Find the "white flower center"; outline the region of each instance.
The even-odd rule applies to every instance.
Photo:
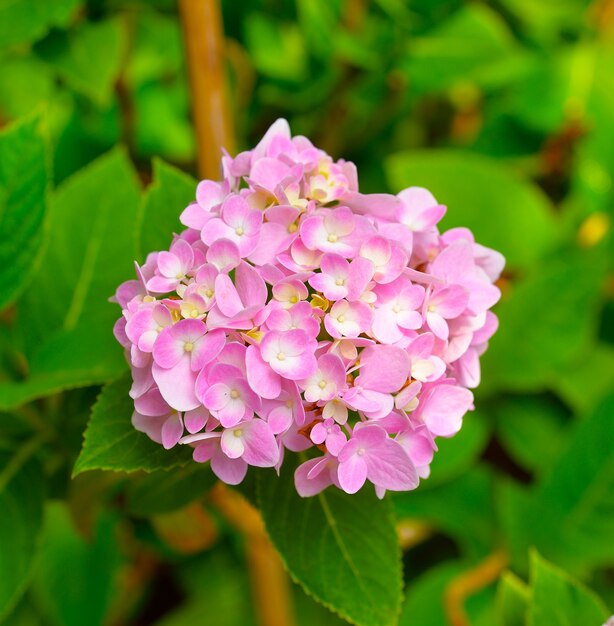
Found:
[[[332,233],[328,235],[328,242],[332,243],[336,243],[338,239],[337,235]]]

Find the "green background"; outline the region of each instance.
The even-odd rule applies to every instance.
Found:
[[[467,596],[467,625],[600,626],[614,606],[614,3],[607,0],[413,0],[227,0],[222,3],[231,116],[240,150],[251,147],[276,117],[287,117],[295,134],[304,134],[333,155],[357,163],[362,192],[397,191],[411,185],[427,186],[448,209],[443,227],[470,226],[479,242],[502,251],[508,259],[497,307],[501,327],[483,358],[483,374],[475,406],[458,437],[442,442],[430,476],[417,491],[376,501],[370,492],[349,499],[330,495],[311,508],[292,493],[289,473],[260,472],[243,490],[261,507],[268,531],[293,575],[293,609],[298,626],[341,624],[339,614],[362,626],[445,625],[444,599],[458,580],[494,561],[500,564]],[[168,246],[180,212],[195,194],[196,152],[183,38],[177,7],[171,0],[0,0],[0,623],[10,626],[187,625],[244,626],[256,623],[245,561],[245,541],[207,496],[214,482],[207,468],[186,466],[183,451],[165,453],[130,429],[124,359],[110,332],[120,310],[106,300],[148,251]],[[326,569],[340,557],[330,523],[343,530],[355,568]],[[81,458],[82,434],[102,385],[113,381],[98,399]],[[315,533],[320,539],[321,559],[305,560]],[[278,520],[309,518],[310,534]],[[394,537],[392,514],[403,529],[402,554]],[[364,544],[368,536],[382,558],[376,559]]]

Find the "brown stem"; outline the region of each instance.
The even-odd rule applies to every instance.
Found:
[[[289,580],[278,555],[271,544],[266,534],[261,516],[255,508],[251,506],[241,494],[228,488],[222,483],[218,483],[210,492],[209,499],[229,522],[245,535],[246,543],[246,551],[252,587],[253,598],[259,621],[262,626],[291,626],[295,623],[290,599],[291,595]]]
[[[197,140],[199,173],[205,178],[218,179],[220,174],[220,151],[222,147],[230,152],[234,152],[234,137],[226,89],[226,79],[224,59],[224,41],[221,14],[218,0],[179,0],[179,4],[183,27],[192,94],[192,110]]]
[[[189,69],[192,95],[192,108],[197,139],[200,175],[206,178],[218,179],[220,174],[219,162],[221,147],[226,148],[231,154],[234,150],[234,138],[226,91],[226,80],[224,62],[224,39],[219,0],[179,0]],[[260,626],[293,626],[295,622],[292,610],[290,583],[279,556],[268,539],[261,516],[241,495],[220,484],[211,493],[211,500],[230,522],[245,536],[247,558],[255,608]]]
[[[465,608],[465,602],[467,598],[484,588],[497,579],[501,572],[506,566],[509,558],[504,550],[497,550],[489,555],[474,567],[460,574],[452,580],[445,591],[444,604],[448,622],[453,626],[469,626],[470,623]]]

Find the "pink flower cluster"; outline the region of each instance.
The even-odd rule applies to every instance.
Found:
[[[133,426],[166,448],[189,443],[195,462],[210,462],[214,474],[231,485],[242,481],[249,465],[280,468],[286,451],[309,452],[295,474],[296,489],[303,496],[312,496],[331,485],[353,494],[370,480],[380,497],[387,490],[411,490],[428,474],[438,437],[450,437],[460,429],[463,417],[474,401],[470,389],[480,382],[479,358],[497,327],[497,317],[489,311],[501,295],[494,283],[505,265],[502,255],[476,243],[470,230],[459,228],[440,233],[436,225],[446,211],[426,189],[412,187],[396,195],[359,193],[355,165],[333,159],[303,136],[292,137],[286,120],[278,120],[253,150],[222,158],[223,181],[200,181],[194,201],[180,215],[186,230],[175,236],[169,250],[151,253],[133,281],[121,284],[115,296],[123,311],[114,333],[126,350],[132,369]]]

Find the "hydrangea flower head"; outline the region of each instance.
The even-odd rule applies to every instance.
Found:
[[[501,296],[495,283],[505,263],[500,253],[477,244],[470,230],[459,228],[440,233],[437,225],[446,211],[425,188],[411,187],[396,195],[359,193],[355,165],[342,160],[335,161],[303,136],[292,137],[286,120],[277,120],[253,150],[222,158],[222,181],[201,181],[192,202],[180,216],[186,230],[175,236],[168,250],[151,253],[143,266],[137,266],[137,279],[120,285],[114,298],[123,309],[114,333],[124,347],[133,372],[134,427],[165,447],[189,445],[195,462],[210,462],[213,472],[224,482],[235,485],[244,479],[249,465],[279,469],[287,455],[307,451],[309,458],[294,472],[297,493],[309,497],[330,486],[354,494],[370,481],[381,498],[386,490],[410,490],[428,476],[438,437],[452,437],[461,428],[463,417],[473,406],[472,388],[480,383],[479,359],[498,324],[490,309]]]

